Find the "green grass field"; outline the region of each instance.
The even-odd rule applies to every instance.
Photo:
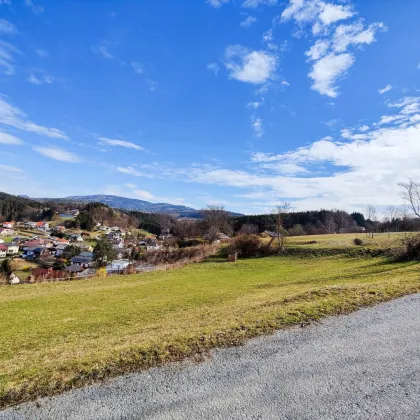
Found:
[[[352,258],[341,256],[305,259],[287,256],[276,256],[264,258],[244,260],[234,263],[208,261],[176,270],[136,275],[110,277],[61,283],[49,283],[30,285],[4,286],[0,288],[0,405],[9,404],[83,385],[97,379],[161,364],[171,360],[177,360],[213,347],[237,344],[247,338],[328,315],[348,312],[362,306],[420,290],[419,264],[413,263],[393,263],[383,258]]]

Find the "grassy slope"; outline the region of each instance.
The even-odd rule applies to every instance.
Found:
[[[347,312],[360,306],[420,290],[418,265],[413,263],[393,264],[381,258],[358,258],[328,257],[309,259],[286,257],[272,257],[260,259],[244,260],[234,264],[207,262],[172,271],[61,283],[50,283],[0,288],[0,324],[8,327],[0,330],[0,405],[20,401],[39,395],[45,395],[89,382],[94,379],[154,365],[170,360],[174,360],[215,346],[235,344],[244,339],[288,325],[304,322],[330,314]]]

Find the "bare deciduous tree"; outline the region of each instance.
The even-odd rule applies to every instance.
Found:
[[[223,206],[213,205],[209,205],[205,208],[201,212],[204,218],[204,223],[207,231],[207,235],[210,241],[216,240],[219,233],[232,234],[232,220],[230,213],[225,210]]]
[[[404,182],[397,184],[403,189],[402,193],[402,197],[406,202],[409,207],[416,217],[420,217],[420,184],[416,183],[410,177],[408,182]]]
[[[375,223],[377,217],[376,214],[376,209],[374,206],[370,205],[368,205],[366,212],[366,220],[368,228],[371,231],[369,232],[372,238],[373,238],[374,234],[374,221]]]
[[[287,233],[284,227],[285,217],[289,211],[291,207],[290,203],[286,202],[280,205],[275,207],[272,212],[273,227],[277,240],[279,253],[283,250],[285,244],[286,238]]]

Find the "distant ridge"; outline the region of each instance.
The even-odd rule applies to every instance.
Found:
[[[185,206],[165,203],[152,203],[147,201],[136,199],[128,198],[112,195],[88,195],[86,196],[71,196],[63,198],[57,198],[51,199],[49,198],[35,199],[39,201],[52,201],[91,202],[97,202],[105,204],[113,208],[128,210],[139,211],[149,213],[162,213],[171,215],[177,217],[200,218],[202,217],[199,210]],[[232,213],[234,215],[238,215],[240,214]]]

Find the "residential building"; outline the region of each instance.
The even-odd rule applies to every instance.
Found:
[[[15,231],[13,229],[9,228],[0,228],[0,235],[7,236],[14,235],[15,233]]]
[[[130,264],[130,261],[126,259],[116,259],[118,260],[113,260],[111,263],[106,266],[106,269],[107,273],[118,272],[120,272],[127,268]]]
[[[7,254],[8,247],[3,244],[0,244],[0,258],[4,258],[8,255]]]
[[[18,244],[10,243],[6,243],[3,245],[7,247],[7,255],[10,256],[18,255],[19,253],[19,246]]]
[[[3,222],[3,225],[2,223],[3,228],[7,228],[12,229],[14,228],[14,224],[16,223],[12,222]]]
[[[80,256],[76,256],[71,259],[71,265],[78,265],[84,267],[82,268],[87,268],[92,267],[92,261],[93,259],[89,257]]]

